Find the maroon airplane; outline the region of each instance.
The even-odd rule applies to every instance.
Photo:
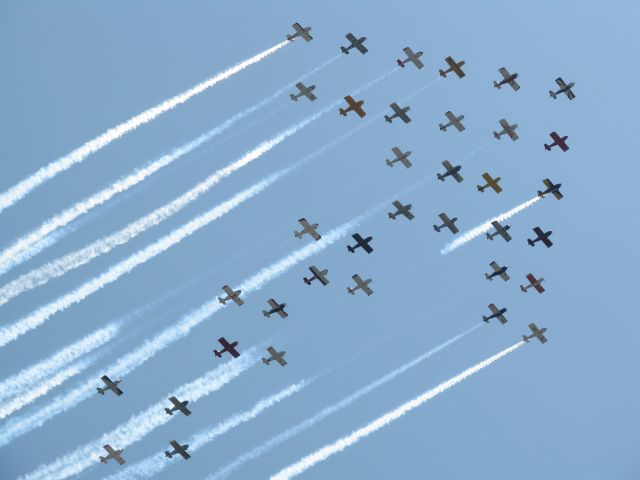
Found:
[[[541,284],[544,280],[544,278],[537,279],[533,274],[530,273],[525,276],[529,280],[530,284],[526,286],[520,285],[520,290],[526,293],[528,289],[532,287],[541,294],[545,291]]]
[[[240,354],[236,349],[238,343],[239,342],[235,341],[231,343],[227,341],[224,337],[220,337],[218,340],[220,344],[224,347],[220,350],[215,349],[214,352],[215,356],[221,358],[223,353],[227,352],[231,354],[233,358],[237,358]]]
[[[567,136],[560,137],[557,132],[554,131],[549,134],[553,140],[553,143],[549,144],[544,144],[544,148],[549,151],[553,148],[551,147],[558,146],[565,153],[570,147],[566,144]]]

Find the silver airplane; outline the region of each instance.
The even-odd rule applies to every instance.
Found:
[[[560,88],[559,90],[555,91],[549,90],[550,96],[555,100],[559,94],[563,93],[567,96],[569,100],[575,99],[575,96],[571,89],[572,89],[576,82],[571,82],[567,85],[560,76],[554,80]]]
[[[398,103],[392,102],[390,106],[394,112],[391,116],[387,115],[384,116],[386,122],[391,123],[394,118],[399,118],[405,123],[411,122],[411,118],[406,114],[411,109],[408,106],[403,108],[399,107]]]
[[[355,292],[359,289],[363,290],[364,294],[365,292],[367,296],[372,295],[373,291],[368,285],[373,281],[370,278],[363,281],[358,274],[356,274],[351,277],[356,282],[356,286],[354,288],[348,287],[347,288],[348,293],[355,296]]]
[[[494,277],[498,276],[506,282],[510,279],[509,275],[506,273],[508,266],[501,267],[497,262],[493,261],[490,264],[493,270],[494,271],[490,274],[485,273],[485,279],[492,281]]]
[[[503,129],[499,132],[494,131],[493,134],[495,138],[499,140],[502,136],[506,134],[510,137],[512,141],[516,141],[519,137],[515,131],[519,126],[516,124],[509,124],[506,119],[500,119],[499,122]]]
[[[446,171],[445,174],[437,173],[437,178],[444,182],[446,177],[451,176],[459,183],[463,181],[463,177],[458,173],[462,168],[460,165],[454,166],[447,160],[440,163],[445,167]]]
[[[286,303],[278,304],[274,299],[270,298],[267,303],[270,305],[271,309],[267,311],[265,310],[262,311],[263,315],[268,318],[273,314],[276,313],[282,318],[286,318],[289,314],[283,309],[286,307]]]
[[[302,82],[298,82],[295,86],[299,89],[299,93],[295,94],[291,93],[290,97],[292,101],[297,101],[300,97],[304,96],[311,101],[314,101],[318,98],[312,93],[315,88],[315,85],[310,85],[309,87],[305,86]]]
[[[191,412],[187,407],[188,401],[180,401],[174,396],[170,396],[169,400],[174,406],[170,408],[165,408],[165,413],[172,416],[174,412],[179,411],[186,416],[190,416]]]
[[[109,444],[102,446],[107,451],[108,455],[105,457],[99,456],[101,463],[107,463],[111,459],[115,460],[120,466],[127,462],[121,456],[124,450],[122,449],[118,450],[114,450]]]
[[[555,198],[559,200],[564,197],[560,191],[561,183],[555,184],[550,181],[547,177],[543,182],[547,188],[543,191],[537,191],[538,196],[544,198],[545,195],[550,193],[554,195]]]
[[[422,50],[414,53],[410,47],[405,47],[403,50],[407,58],[403,60],[397,58],[397,64],[402,68],[404,68],[406,63],[411,62],[419,69],[423,68],[424,64],[419,59],[423,54]]]
[[[104,395],[107,390],[111,390],[117,397],[123,394],[123,392],[118,386],[121,382],[121,380],[111,381],[107,375],[102,375],[101,380],[105,383],[106,387],[105,388],[97,387],[97,390],[100,395]]]
[[[440,213],[439,216],[443,223],[443,224],[438,226],[434,224],[433,227],[436,232],[440,232],[442,228],[447,228],[454,234],[458,233],[459,229],[454,225],[458,218],[449,219],[446,213]]]
[[[450,67],[446,70],[439,69],[439,75],[446,79],[447,74],[451,72],[455,73],[459,78],[466,76],[461,67],[465,64],[465,61],[456,62],[451,56],[445,57],[445,61],[448,65]]]
[[[320,270],[315,266],[313,265],[309,267],[309,269],[313,275],[309,278],[303,277],[304,282],[310,286],[312,281],[317,279],[321,284],[325,286],[330,283],[326,276],[328,272],[328,269]]]
[[[172,458],[174,455],[179,454],[186,460],[190,459],[191,455],[187,453],[189,446],[188,444],[180,445],[177,441],[173,440],[168,443],[175,449],[172,451],[164,451],[166,458]]]
[[[267,347],[267,351],[271,356],[268,358],[262,358],[262,362],[266,365],[269,365],[271,361],[275,361],[281,365],[281,366],[285,366],[287,363],[285,359],[284,360],[285,351],[277,351],[273,346]]]
[[[412,204],[403,205],[400,201],[396,200],[391,203],[396,208],[396,212],[388,212],[389,219],[395,220],[398,215],[404,215],[408,220],[412,220],[415,216],[411,212]]]
[[[316,241],[320,240],[321,235],[317,233],[317,228],[319,224],[317,223],[313,224],[309,224],[309,222],[304,217],[297,220],[303,228],[301,231],[294,231],[294,235],[298,238],[302,238],[303,234],[308,234]]]
[[[401,148],[395,146],[390,150],[395,154],[395,158],[393,160],[387,159],[385,160],[387,165],[390,167],[393,167],[393,164],[397,162],[401,162],[406,168],[410,168],[412,166],[412,162],[408,159],[411,154],[411,151],[402,152]]]
[[[492,314],[488,316],[484,315],[482,317],[484,322],[488,323],[491,319],[495,318],[499,320],[501,324],[507,324],[507,319],[503,314],[508,310],[505,308],[499,309],[492,303],[488,305],[488,307]]]
[[[547,340],[544,334],[547,330],[547,327],[540,329],[534,323],[529,324],[529,328],[532,332],[532,334],[528,336],[524,335],[522,337],[523,341],[528,343],[531,339],[536,338],[542,343],[545,343]]]
[[[366,41],[366,37],[357,38],[351,33],[344,35],[351,44],[347,47],[340,46],[341,50],[343,54],[348,54],[350,49],[355,48],[361,53],[363,54],[367,53],[368,49],[362,44]]]
[[[503,78],[502,80],[493,82],[495,88],[500,89],[503,85],[507,84],[511,86],[514,91],[517,91],[520,87],[516,80],[518,73],[510,74],[508,70],[504,66],[498,70]]]
[[[486,233],[486,238],[492,241],[494,238],[499,235],[508,243],[513,238],[506,232],[511,228],[510,225],[505,225],[504,227],[497,221],[492,221],[491,223],[495,230],[493,233]]]
[[[231,289],[228,285],[224,285],[222,288],[227,295],[226,297],[218,297],[219,303],[225,305],[227,301],[231,300],[239,306],[243,305],[244,301],[240,298],[241,290],[237,290],[235,291]]]
[[[308,34],[310,33],[311,27],[303,27],[298,23],[294,23],[292,26],[295,31],[294,35],[287,35],[287,40],[292,41],[297,38],[301,38],[308,42],[314,38]]]
[[[461,132],[465,130],[464,125],[460,122],[464,119],[464,115],[455,116],[451,111],[446,111],[445,115],[449,121],[449,122],[445,124],[439,123],[439,127],[441,131],[446,131],[448,127],[453,126],[459,131]]]
[[[487,188],[491,188],[497,193],[501,193],[502,189],[498,183],[501,179],[501,177],[496,177],[495,179],[487,172],[482,174],[483,179],[487,182],[484,186],[478,185],[477,186],[478,191],[483,192]]]

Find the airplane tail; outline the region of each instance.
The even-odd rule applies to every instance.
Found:
[[[102,456],[100,456],[100,461],[101,463],[105,463],[105,465],[108,461],[108,458],[106,458]]]
[[[490,274],[485,273],[485,278],[490,281],[494,280],[492,279],[494,278],[490,276]]]
[[[346,110],[342,108],[339,108],[339,111],[342,116],[346,116],[347,114]]]
[[[226,300],[221,297],[218,297],[219,303],[223,304],[221,305],[226,305]]]
[[[269,365],[270,361],[270,360],[263,357],[262,360],[262,361],[265,365]]]
[[[397,64],[402,68],[406,67],[405,66],[403,61],[399,59],[397,59]]]
[[[440,232],[440,227],[435,225],[433,225],[433,227],[436,232]]]
[[[529,341],[528,337],[526,335],[522,335],[522,338],[524,342],[528,343]]]
[[[487,239],[491,240],[492,242],[493,240],[493,236],[491,234],[487,233],[486,234]]]
[[[484,322],[489,323],[489,320],[487,316],[483,315],[482,317]]]
[[[478,185],[477,184],[477,188],[479,192],[484,192],[485,187]]]
[[[308,285],[311,285],[311,280],[306,277],[303,277],[304,282]]]
[[[550,96],[554,99],[556,99],[557,95],[556,93],[550,90],[549,92]]]
[[[298,97],[296,95],[292,94],[290,94],[290,97],[292,101],[298,101]]]
[[[522,292],[526,293],[528,289],[528,288],[522,285],[520,285],[520,288]]]
[[[533,246],[531,247],[535,246],[535,242],[531,239],[527,239],[527,243],[531,246]]]
[[[439,173],[437,175],[438,180],[445,181],[445,179],[443,175]]]
[[[552,150],[551,149],[551,146],[547,144],[544,144],[544,148],[548,151]]]
[[[349,50],[346,48],[342,46],[340,47],[342,52],[342,53],[347,54],[349,54]]]
[[[501,89],[501,85],[496,81],[492,82],[494,83],[494,87],[498,89]]]
[[[537,193],[539,197],[543,197],[545,195],[541,192],[543,191],[538,190]]]
[[[349,245],[350,246],[347,246],[348,251],[352,253],[355,253],[355,251],[353,247]]]
[[[447,76],[446,72],[444,72],[441,68],[439,71],[440,76],[444,78],[446,78],[446,74]]]
[[[499,133],[494,131],[493,134],[495,138],[499,140],[501,138],[500,134],[497,134]]]
[[[394,213],[388,212],[388,217],[393,220],[397,219],[396,218],[396,215]]]
[[[347,287],[347,290],[349,294],[354,295],[355,295],[355,290],[349,287]]]
[[[173,415],[173,413],[169,408],[165,408],[165,412],[169,415]]]
[[[105,390],[99,387],[97,387],[97,390],[100,395],[105,395]]]
[[[221,358],[222,354],[220,351],[216,350],[214,350],[214,355],[219,358]]]
[[[393,167],[393,162],[391,160],[387,159],[386,158],[386,163],[389,167]]]
[[[447,127],[441,123],[439,125],[440,130],[445,131],[446,131]]]
[[[168,451],[164,451],[165,456],[168,458],[172,458],[173,454],[172,453]]]
[[[302,238],[302,236],[301,232],[295,231],[294,230],[294,234],[296,238]]]
[[[387,115],[384,116],[386,122],[391,123],[392,123],[392,119]]]
[[[262,310],[263,316],[268,317],[266,318],[270,317],[270,313],[266,312],[268,311]]]

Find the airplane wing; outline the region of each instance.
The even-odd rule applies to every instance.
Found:
[[[509,71],[504,67],[500,68],[499,69],[499,73],[504,77],[502,78],[507,79],[510,75]]]
[[[505,281],[507,281],[511,278],[510,277],[506,272],[506,271],[501,274],[500,273],[500,277]]]
[[[368,50],[362,43],[358,41],[355,45],[356,49],[361,53],[364,54],[368,52]]]
[[[395,113],[399,115],[401,113],[401,109],[397,103],[394,102],[390,104],[390,106],[394,112]]]
[[[488,307],[492,314],[494,314],[494,315],[499,313],[499,311],[495,305],[496,304],[489,304]]]
[[[368,243],[364,242],[362,243],[362,247],[367,253],[371,253],[373,250],[373,249]]]
[[[399,147],[392,147],[392,151],[395,155],[396,157],[396,159],[400,159],[403,155],[403,153]]]
[[[562,199],[563,197],[562,193],[561,193],[558,191],[551,192],[557,200]]]
[[[452,173],[452,177],[459,183],[463,181],[463,177],[460,175],[458,171]]]
[[[566,84],[561,77],[559,77],[554,80],[561,89],[567,86],[566,85]]]
[[[404,49],[403,47],[403,52],[410,58],[414,56],[414,54],[411,48],[409,47],[405,47]]]
[[[455,67],[456,65],[456,63],[451,56],[449,56],[445,58],[446,63],[451,67]]]
[[[357,40],[355,36],[351,33],[349,33],[345,35],[345,36],[349,42],[353,45],[357,44]]]
[[[548,249],[549,248],[553,245],[553,243],[547,236],[543,236],[542,235],[541,240],[545,245]]]
[[[504,229],[501,229],[500,234],[504,240],[508,242],[508,241],[512,240],[512,238],[510,234]]]
[[[307,218],[302,218],[298,220],[298,221],[304,229],[308,229],[310,226],[310,225],[306,219]]]
[[[315,101],[317,98],[317,96],[313,94],[311,90],[306,90],[304,94],[310,101]]]
[[[514,141],[516,141],[519,137],[515,130],[510,128],[507,132],[510,138]]]
[[[287,363],[287,361],[283,358],[281,354],[278,354],[275,358],[275,359],[281,366],[285,366]]]
[[[510,130],[510,126],[506,119],[500,119],[499,122],[503,129],[507,130],[508,131]]]
[[[453,124],[456,129],[460,132],[464,131],[465,129],[464,125],[459,121],[457,119]]]
[[[498,262],[492,261],[490,264],[494,271],[499,271],[501,267],[496,263]]]
[[[511,80],[513,81],[509,82],[510,85],[514,91],[520,90],[519,89],[520,87],[516,80]]]
[[[368,287],[369,286],[365,284],[361,286],[361,288],[368,296],[372,294],[373,292],[373,290],[372,289]]]
[[[106,451],[108,454],[108,455],[112,456],[116,454],[115,450],[109,445],[107,444],[108,445],[104,445],[103,447]]]
[[[443,221],[445,223],[450,223],[450,219],[448,217],[446,213],[441,213],[437,216],[439,216],[442,222]]]
[[[445,167],[445,168],[448,172],[449,171],[453,170],[453,166],[452,165],[448,160],[445,160],[440,163]]]
[[[180,450],[181,449],[181,445],[176,441],[174,440],[172,440],[169,442],[172,447],[176,450]]]
[[[268,298],[268,303],[273,309],[278,308],[279,305],[278,304],[274,299],[270,298],[269,300]]]
[[[400,201],[396,200],[392,202],[392,205],[398,209],[398,210],[402,210],[404,207]]]
[[[573,93],[571,89],[569,89],[564,92],[570,101],[571,100],[575,98],[575,94]]]
[[[454,234],[458,233],[459,231],[458,227],[452,222],[450,222],[447,226],[451,231]]]
[[[450,111],[446,111],[448,112],[445,112],[445,116],[446,116],[448,120],[454,124],[457,122],[456,116]]]
[[[301,82],[297,82],[295,85],[298,89],[300,92],[304,92],[306,90],[306,86]]]
[[[285,312],[284,308],[277,312],[280,317],[284,319],[284,318],[288,317],[288,313],[286,312]]]

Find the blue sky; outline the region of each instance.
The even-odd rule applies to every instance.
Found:
[[[632,1],[597,2],[322,2],[122,2],[5,2],[0,8],[1,92],[0,191],[112,126],[283,40],[295,21],[312,26],[313,42],[296,42],[99,151],[0,214],[0,243],[3,247],[63,209],[249,107],[338,53],[347,32],[367,36],[368,54],[346,54],[305,82],[316,84],[317,102],[291,102],[286,94],[203,147],[88,215],[71,235],[1,279],[2,283],[112,232],[169,201],[253,147],[394,67],[405,46],[424,51],[422,71],[408,66],[360,95],[371,116],[435,79],[448,54],[465,61],[466,78],[447,77],[410,101],[412,124],[375,122],[211,225],[0,350],[0,378],[4,378],[135,309],[161,298],[88,373],[101,371],[149,337],[217,295],[224,284],[234,285],[309,241],[292,237],[300,216],[319,223],[321,234],[388,198],[412,203],[416,220],[391,222],[383,209],[356,230],[374,237],[372,255],[348,253],[342,240],[249,296],[243,308],[226,308],[122,380],[125,396],[92,398],[0,449],[2,477],[18,477],[113,429],[138,412],[219,364],[211,352],[220,336],[239,340],[242,349],[266,340],[289,353],[286,368],[256,366],[219,391],[193,404],[193,416],[175,419],[124,451],[130,464],[254,404],[262,398],[360,353],[308,388],[165,471],[158,478],[203,478],[266,440],[478,322],[490,302],[508,308],[508,325],[490,324],[239,471],[231,478],[264,478],[518,340],[530,321],[548,327],[549,343],[526,346],[349,449],[308,471],[303,478],[424,478],[427,474],[443,478],[638,478],[640,445],[637,378],[638,338],[636,281],[638,220],[632,195],[638,183],[635,91],[638,5]],[[96,261],[0,306],[0,324],[9,324],[70,290],[244,188],[311,153],[362,120],[338,115],[337,108],[227,179],[177,215]],[[453,236],[432,231],[440,211],[457,217],[462,232],[532,197],[546,176],[563,184],[564,200],[545,199],[509,221],[513,242],[477,240],[444,257],[438,252]],[[439,170],[442,159],[455,163],[489,141],[489,146],[463,161],[463,184],[430,180],[410,194],[399,193]],[[520,141],[494,141],[491,134],[502,117],[519,124]],[[307,286],[301,281],[311,263],[329,269],[330,286]],[[501,66],[519,73],[520,91],[491,88]],[[346,295],[354,273],[373,278],[371,297]],[[486,282],[483,275],[492,259],[509,266],[510,282]],[[576,83],[574,100],[548,98],[557,76]],[[270,297],[287,302],[290,317],[265,319],[260,312]],[[412,169],[385,166],[394,145],[412,151]],[[554,248],[526,245],[533,226],[553,230]],[[465,132],[437,130],[446,110],[465,115]],[[503,194],[476,192],[484,171],[502,177]],[[543,146],[552,130],[569,137],[569,152],[546,152]],[[544,295],[518,291],[528,272],[546,278]],[[73,379],[17,414],[34,411],[74,385]],[[115,463],[85,470],[83,478],[101,478],[118,470]]]

